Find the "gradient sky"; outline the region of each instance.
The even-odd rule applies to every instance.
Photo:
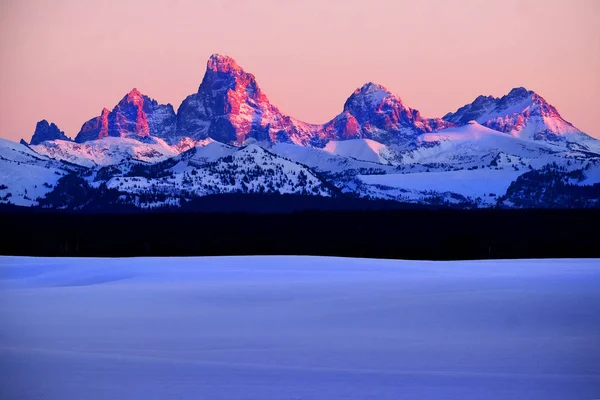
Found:
[[[44,118],[54,122],[72,138],[77,134],[83,122],[100,114],[102,107],[112,108],[133,86],[162,103],[172,103],[176,109],[186,96],[195,92],[203,76],[207,60],[211,53],[228,54],[256,77],[264,92],[284,112],[307,122],[322,123],[337,115],[353,90],[369,80],[382,84],[428,117],[441,116],[473,100],[479,94],[501,96],[517,85],[536,91],[559,109],[563,117],[593,136],[600,138],[600,126],[597,121],[600,108],[600,0],[252,0],[0,0],[0,136],[14,140],[31,137],[37,121]]]

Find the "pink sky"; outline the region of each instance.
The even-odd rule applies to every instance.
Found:
[[[85,121],[100,114],[103,107],[112,108],[133,86],[162,103],[172,103],[176,109],[184,98],[197,90],[205,70],[206,61],[213,52],[232,56],[248,71],[254,73],[265,94],[284,112],[307,122],[322,123],[337,115],[353,90],[368,81],[381,83],[427,117],[441,116],[473,100],[479,94],[501,96],[517,85],[536,91],[556,107],[566,119],[593,136],[600,137],[597,121],[600,105],[600,0],[275,0],[103,0],[0,0],[0,136],[11,139],[30,138],[37,121],[44,118],[55,123],[73,138]]]

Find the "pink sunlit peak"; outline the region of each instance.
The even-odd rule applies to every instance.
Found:
[[[242,69],[238,64],[235,59],[229,56],[225,55],[216,54],[212,54],[209,59],[207,63],[207,69],[217,72],[222,72],[241,71]]]

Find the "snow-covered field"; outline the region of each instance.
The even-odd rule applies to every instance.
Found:
[[[590,400],[600,398],[600,260],[551,260],[452,262],[385,261],[314,257],[223,257],[209,258],[65,259],[2,257],[0,261],[0,399],[221,399],[225,400],[396,399],[573,399]]]

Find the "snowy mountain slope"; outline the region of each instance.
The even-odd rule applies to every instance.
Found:
[[[80,167],[47,156],[43,154],[39,154],[34,150],[34,146],[26,145],[28,144],[17,143],[4,139],[0,138],[0,160],[8,161],[20,165],[34,165],[51,167],[56,168],[62,168],[68,170],[76,170]]]
[[[451,202],[462,202],[462,197],[481,206],[489,206],[495,204],[498,196],[504,194],[510,185],[523,171],[509,170],[469,170],[430,172],[423,172],[400,174],[370,175],[361,175],[357,177],[367,186],[362,188],[365,193],[373,197],[384,198],[413,202],[422,202],[427,197],[439,196]]]
[[[192,148],[174,159],[180,161],[177,165],[183,164],[188,165],[192,164],[198,166],[209,162],[213,162],[221,158],[236,152],[239,148],[218,142],[208,138],[207,140],[199,142]]]
[[[66,161],[86,167],[103,166],[121,163],[128,160],[134,160],[152,163],[162,161],[180,154],[178,149],[169,145],[164,141],[155,137],[149,137],[142,140],[130,138],[112,137],[105,137],[98,140],[92,140],[80,143],[59,140],[51,141],[46,141],[30,147],[39,154],[59,160]]]
[[[58,179],[67,173],[65,170],[49,166],[30,164],[20,164],[2,159],[0,159],[0,204],[6,204],[8,203],[21,206],[30,206],[38,204],[37,199],[46,195],[56,183]]]
[[[418,136],[418,149],[400,153],[401,163],[390,165],[353,158],[350,154],[364,158],[374,157],[373,149],[387,149],[372,141],[362,139],[338,142],[323,149],[280,143],[271,146],[268,151],[255,144],[242,148],[231,146],[208,139],[197,142],[195,147],[178,155],[177,150],[158,139],[147,138],[172,154],[152,153],[150,157],[145,143],[132,139],[110,137],[82,144],[60,141],[47,142],[30,148],[42,153],[83,165],[97,172],[86,175],[90,185],[97,188],[105,181],[108,189],[118,190],[125,196],[122,200],[143,208],[168,204],[178,206],[182,200],[218,193],[282,193],[330,195],[332,191],[320,180],[325,179],[343,193],[352,193],[361,196],[417,203],[448,202],[452,204],[476,204],[480,206],[492,206],[518,176],[534,168],[540,168],[555,160],[570,171],[588,167],[577,185],[595,184],[600,166],[584,158],[565,156],[565,149],[551,144],[522,140],[473,123],[464,126]],[[34,180],[16,191],[22,200],[16,204],[35,204],[33,196],[27,203],[25,186],[31,194],[31,186],[52,185],[68,171],[56,169],[53,176],[40,175],[35,167],[28,173]],[[26,146],[10,143],[4,150],[23,162],[41,160],[45,163],[60,163],[34,152]],[[3,169],[25,182],[29,181],[7,167]],[[82,146],[87,146],[87,158],[79,158]],[[344,152],[345,157],[326,150]],[[318,178],[308,167],[321,174]],[[46,194],[34,192],[36,196]]]
[[[393,199],[412,202],[423,202],[427,199],[438,198],[451,203],[468,201],[479,206],[490,206],[495,204],[499,196],[503,195],[514,180],[530,170],[539,169],[551,164],[568,171],[587,169],[586,179],[572,183],[578,185],[591,185],[600,170],[600,166],[584,152],[570,150],[557,143],[524,139],[496,131],[472,121],[465,125],[418,136],[416,149],[399,153],[400,162],[397,171],[390,172],[386,175],[356,175],[356,191],[370,197]]]
[[[72,172],[77,175],[70,184],[85,181],[89,187],[109,191],[101,196],[122,193],[127,203],[129,194],[137,192],[136,205],[166,203],[213,193],[260,192],[301,193],[330,195],[332,190],[350,195],[401,199],[416,202],[440,196],[449,201],[492,205],[493,199],[478,199],[491,191],[498,195],[519,175],[552,166],[552,174],[533,175],[521,193],[543,187],[535,179],[563,179],[576,185],[594,185],[600,178],[600,141],[583,133],[561,117],[557,110],[536,93],[519,87],[501,98],[483,96],[443,118],[425,118],[384,87],[370,82],[358,88],[349,96],[340,114],[325,124],[308,124],[281,113],[262,92],[255,78],[230,57],[215,54],[209,58],[203,78],[197,92],[187,97],[175,113],[171,105],[162,105],[133,88],[112,110],[104,109],[101,115],[85,123],[73,143],[53,124],[41,120],[36,129],[31,146],[0,141],[0,160],[6,161],[4,179],[12,174],[40,187],[49,178],[35,168],[28,172],[5,172],[32,166],[53,170],[56,176]]]
[[[386,145],[370,139],[351,139],[353,140],[337,141],[331,141],[327,143],[323,149],[324,150],[330,153],[359,160],[383,164],[390,164],[390,159],[394,157]]]
[[[60,177],[73,170],[73,168],[60,162],[35,153],[27,146],[0,138],[0,204],[8,203],[25,206],[37,205],[37,198],[43,196],[50,191]]]
[[[207,146],[196,148],[172,160],[162,169],[157,170],[151,166],[133,169],[130,173],[111,177],[106,183],[107,187],[136,196],[153,197],[159,194],[163,197],[188,199],[212,194],[231,193],[269,193],[331,196],[331,190],[325,182],[305,166],[278,156],[256,145],[251,145],[241,148],[235,148],[211,142]],[[146,206],[139,198],[134,201],[142,207]],[[230,153],[215,159],[218,153]]]
[[[0,159],[23,163],[36,163],[40,161],[49,161],[48,157],[39,154],[32,150],[31,150],[30,146],[19,143],[14,142],[6,139],[0,138]]]
[[[577,143],[585,149],[597,152],[596,140],[583,133],[569,122],[563,119],[557,110],[543,98],[535,92],[522,88],[514,88],[506,95],[500,98],[489,96],[479,96],[470,104],[463,106],[454,113],[450,113],[444,116],[444,120],[460,125],[464,125],[473,120],[492,129],[524,139],[558,143],[568,147],[571,142]]]
[[[285,143],[277,143],[267,149],[272,152],[286,158],[305,165],[320,172],[332,174],[337,174],[350,171],[377,170],[379,174],[395,170],[391,166],[377,162],[364,160],[336,154],[324,148],[323,149],[308,147]],[[365,157],[369,156],[368,151]],[[356,141],[361,143],[361,140]]]
[[[576,159],[576,154],[568,154],[566,149],[551,143],[539,142],[522,139],[493,130],[472,121],[465,126],[443,130],[433,133],[422,134],[417,140],[419,146],[414,150],[402,153],[402,162],[406,164],[418,163],[423,164],[440,164],[444,167],[463,168],[477,167],[481,168],[490,167],[494,168],[519,167],[539,167],[555,160],[566,162],[568,158]]]

